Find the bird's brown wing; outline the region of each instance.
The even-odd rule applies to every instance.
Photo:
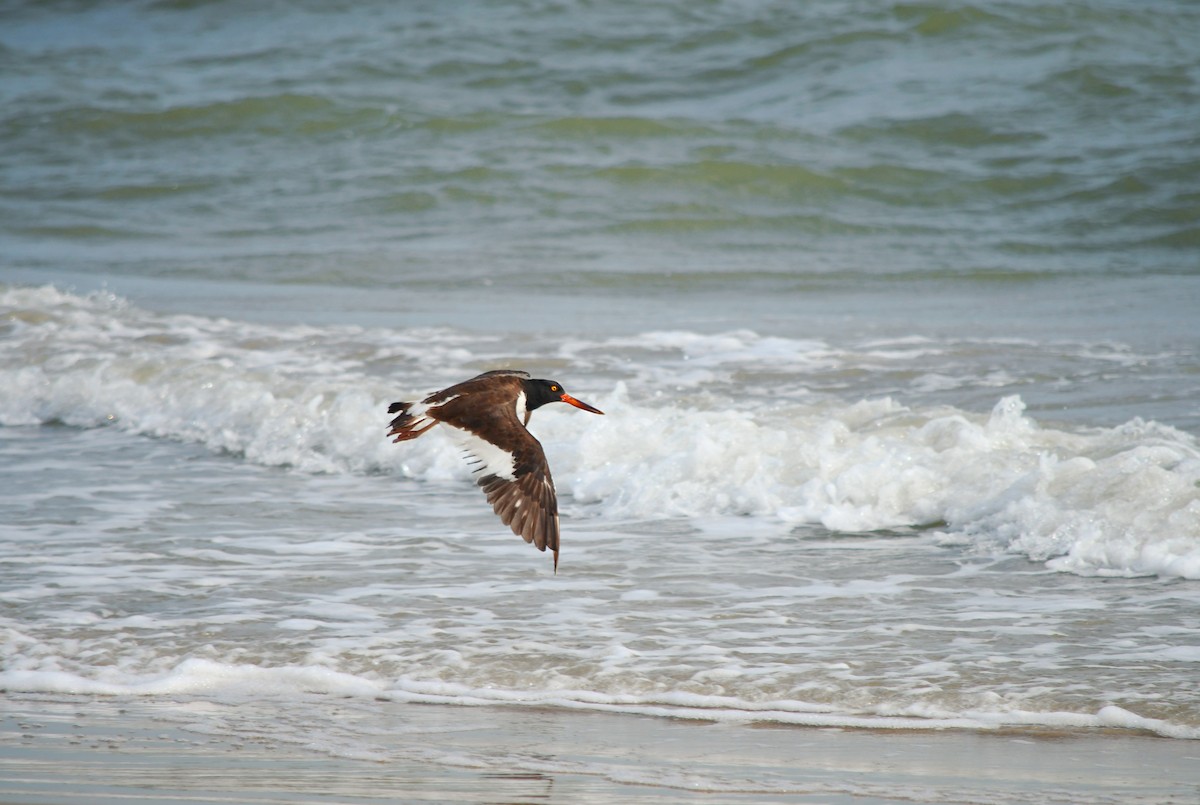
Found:
[[[494,401],[485,400],[482,393],[469,393],[472,389],[463,388],[457,398],[451,394],[453,387],[438,395],[445,401],[436,408],[436,416],[469,456],[479,485],[498,516],[515,533],[541,550],[553,550],[556,571],[559,551],[559,523],[555,489],[543,448],[518,418],[514,402],[515,395],[496,390]],[[514,383],[519,385],[522,374],[512,373]]]
[[[494,475],[479,475],[477,482],[503,523],[510,526],[513,532],[543,551],[548,548],[553,552],[555,572],[557,568],[559,549],[559,523],[555,490],[549,472],[530,471],[510,481]]]

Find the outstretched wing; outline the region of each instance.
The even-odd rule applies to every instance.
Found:
[[[454,386],[424,401],[431,404],[430,411],[465,452],[474,470],[477,482],[500,519],[518,535],[541,550],[553,550],[556,571],[559,551],[559,523],[555,489],[542,446],[525,427],[518,410],[524,411],[523,394],[495,392],[495,403],[485,400],[484,395],[466,387],[474,381],[466,381],[456,390]],[[520,380],[529,377],[524,372],[496,372],[472,380],[498,375],[512,376],[515,387],[520,388]]]
[[[543,551],[548,548],[553,552],[555,572],[557,568],[559,548],[559,523],[555,490],[549,472],[529,472],[510,480],[493,475],[479,475],[477,482],[503,523],[510,526],[513,532]]]
[[[447,430],[466,453],[476,475],[476,481],[502,522],[525,540],[543,551],[553,550],[555,572],[557,568],[559,545],[559,522],[555,489],[542,446],[514,417],[513,424],[519,426],[519,431],[504,431],[509,438],[493,442],[462,426],[449,426]]]

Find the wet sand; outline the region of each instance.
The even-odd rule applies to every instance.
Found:
[[[878,803],[901,802],[990,803],[1186,803],[1200,801],[1200,743],[1126,733],[1011,733],[881,731],[746,726],[531,708],[443,706],[316,698],[297,713],[295,703],[255,700],[237,704],[135,699],[0,696],[0,803],[232,802],[575,803],[641,802],[660,803]]]

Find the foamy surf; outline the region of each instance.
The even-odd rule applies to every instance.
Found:
[[[794,339],[751,332],[602,334],[588,343],[521,335],[522,367],[560,379],[610,415],[584,418],[567,408],[539,410],[531,423],[554,467],[563,515],[563,564],[559,576],[492,517],[453,441],[435,431],[405,446],[388,442],[386,405],[517,360],[507,339],[450,329],[295,326],[154,313],[107,294],[83,296],[46,287],[1,291],[5,348],[0,354],[0,447],[6,544],[12,545],[2,596],[0,685],[12,693],[238,701],[269,697],[299,708],[317,698],[548,708],[722,722],[898,729],[1119,729],[1179,738],[1200,738],[1194,702],[1173,696],[1192,680],[1194,627],[1177,616],[1195,605],[1198,569],[1197,446],[1192,434],[1143,418],[1112,426],[1062,424],[1034,415],[1016,387],[988,368],[945,391],[970,351],[1034,350],[1030,344],[961,344],[925,336],[888,339]],[[1082,377],[1125,358],[1120,344],[1073,346]],[[977,409],[945,401],[967,388],[990,401]],[[874,376],[888,393],[856,393],[868,386]]]
[[[567,412],[540,412],[533,425],[551,457],[560,493],[574,516],[621,518],[752,516],[786,527],[814,523],[841,534],[917,528],[977,551],[1015,552],[1062,571],[1085,575],[1200,578],[1200,451],[1194,436],[1157,422],[1135,419],[1116,427],[1057,427],[1036,421],[1018,395],[1003,396],[983,414],[946,405],[910,404],[894,395],[849,399],[810,390],[870,360],[917,360],[946,351],[928,338],[847,347],[739,332],[719,335],[660,331],[556,346],[557,359],[577,372],[570,385],[618,415],[582,424]],[[80,427],[110,426],[141,435],[193,443],[261,465],[336,474],[392,473],[423,481],[469,480],[469,470],[449,441],[435,437],[397,448],[382,437],[387,404],[511,360],[496,339],[461,332],[269,325],[146,312],[108,294],[81,296],[47,288],[10,288],[0,293],[7,348],[0,360],[0,425],[59,423]]]
[[[838,708],[793,700],[746,701],[730,696],[704,695],[679,691],[657,695],[620,695],[575,689],[531,691],[496,688],[474,688],[458,683],[406,678],[392,680],[356,676],[320,666],[263,667],[258,665],[230,664],[192,658],[163,673],[141,676],[104,669],[90,677],[63,671],[0,670],[0,690],[23,693],[116,696],[198,696],[219,701],[235,701],[265,697],[299,699],[308,694],[470,707],[496,705],[575,710],[735,724],[768,723],[797,726],[900,730],[989,730],[1016,727],[1076,730],[1112,727],[1141,731],[1175,739],[1200,739],[1200,728],[1144,717],[1110,704],[1093,713],[1051,712],[980,708],[962,712],[884,701],[858,713],[839,712]]]

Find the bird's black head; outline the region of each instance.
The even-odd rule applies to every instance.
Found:
[[[526,397],[526,411],[532,411],[548,403],[555,402],[564,402],[586,411],[597,414],[603,414],[603,412],[568,395],[557,381],[542,379],[532,379],[524,381]]]

